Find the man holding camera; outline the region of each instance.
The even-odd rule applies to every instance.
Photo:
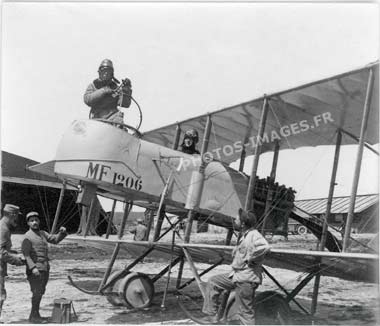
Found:
[[[123,123],[123,113],[118,110],[118,106],[128,108],[131,103],[131,99],[132,91],[130,79],[125,79],[121,84],[114,76],[114,70],[112,61],[108,59],[104,59],[101,63],[98,70],[99,77],[92,82],[87,88],[84,95],[84,103],[91,107],[90,116],[91,119],[104,119],[119,123]]]

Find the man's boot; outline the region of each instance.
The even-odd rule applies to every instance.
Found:
[[[39,310],[40,310],[40,305],[42,298],[42,296],[38,298],[38,301],[36,298],[36,311],[38,318],[40,318],[42,321],[47,322],[48,322],[48,319],[50,318],[46,317],[41,317]]]
[[[35,323],[35,319],[36,320],[38,316],[36,315],[35,304],[33,298],[32,301],[32,306],[31,311],[29,317],[29,322],[31,323]]]
[[[47,320],[42,318],[41,317],[39,313],[39,307],[41,299],[41,297],[32,297],[32,305],[31,312],[29,318],[29,322],[35,324],[47,323]]]
[[[210,315],[206,316],[199,318],[199,321],[203,324],[220,324],[220,319],[218,315]]]

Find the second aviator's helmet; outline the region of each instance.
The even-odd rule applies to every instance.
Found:
[[[199,140],[199,136],[197,131],[194,129],[189,129],[191,130],[187,130],[184,135],[184,139],[186,138],[190,138],[195,142],[193,143],[197,144]]]
[[[113,64],[111,60],[107,59],[104,59],[101,63],[98,70],[99,71],[103,68],[111,68],[113,71],[114,67],[113,69]]]

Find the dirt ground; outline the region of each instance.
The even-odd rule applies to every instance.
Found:
[[[79,285],[87,289],[96,290],[99,283],[109,261],[110,253],[95,248],[83,247],[65,240],[59,246],[50,246],[51,268],[51,275],[46,294],[43,298],[41,306],[41,315],[51,317],[54,299],[63,298],[72,300],[78,319],[77,324],[102,324],[194,324],[191,320],[187,319],[177,304],[177,300],[173,293],[177,268],[173,269],[168,293],[165,304],[165,308],[161,308],[163,295],[167,278],[163,277],[155,283],[155,294],[152,306],[148,309],[137,311],[131,311],[124,307],[114,307],[102,296],[85,294],[70,285],[67,276],[71,275]],[[319,294],[317,311],[314,317],[303,317],[298,313],[294,314],[293,324],[326,325],[380,325],[379,302],[379,289],[377,284],[351,282],[329,277],[322,277]],[[2,321],[6,323],[26,324],[29,313],[31,292],[25,277],[25,271],[23,267],[9,266],[9,276],[6,282],[8,297],[4,305]],[[286,289],[292,289],[299,281],[302,274],[286,270],[268,268]],[[310,239],[306,236],[289,236],[289,241],[273,238],[272,243],[273,247],[291,248],[298,247],[313,246]],[[164,262],[148,258],[143,263],[136,266],[133,270],[151,275],[160,270],[165,266]],[[310,309],[313,281],[301,291],[296,298],[305,308]],[[121,255],[116,261],[114,269],[120,269],[129,262],[132,258]],[[266,276],[260,290],[278,290],[276,285]],[[221,265],[201,279],[205,280],[214,274],[229,270],[227,266]],[[14,249],[20,249],[21,235],[12,235]],[[189,269],[185,268],[183,278],[190,278],[191,274]],[[208,235],[199,236],[197,241],[202,242]],[[197,291],[197,287],[194,282],[190,291]],[[207,267],[199,263],[198,268],[202,269]],[[292,305],[292,309],[296,311],[296,307]]]

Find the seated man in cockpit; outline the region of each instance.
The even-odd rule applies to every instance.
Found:
[[[123,123],[123,113],[118,110],[118,106],[128,108],[131,103],[131,96],[132,94],[131,83],[129,79],[125,79],[121,87],[119,86],[119,82],[114,76],[114,70],[112,60],[106,59],[101,62],[98,70],[99,78],[95,79],[87,88],[84,95],[84,102],[91,107],[90,115],[90,119],[107,119],[107,120],[119,123]]]
[[[182,144],[181,145],[181,150],[183,153],[192,154],[190,155],[196,154],[200,154],[200,153],[196,148],[196,144],[198,143],[199,137],[198,133],[195,129],[190,129],[185,132]]]

